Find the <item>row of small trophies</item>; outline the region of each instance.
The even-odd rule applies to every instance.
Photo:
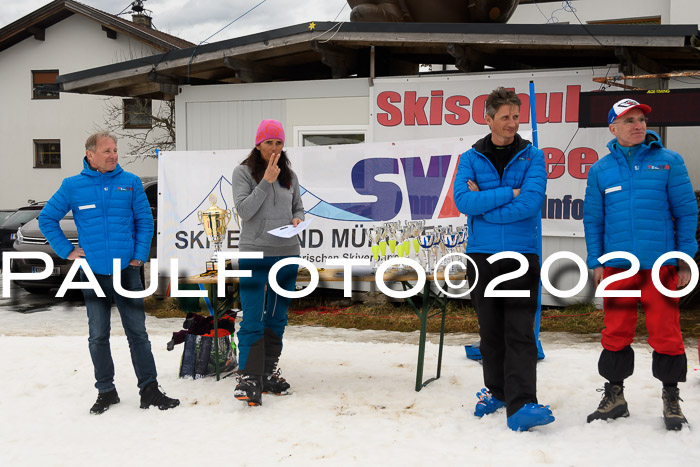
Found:
[[[392,257],[409,258],[418,261],[428,274],[436,273],[436,266],[443,270],[445,265],[453,262],[456,258],[451,261],[440,261],[444,256],[454,253],[465,253],[468,233],[467,226],[426,226],[424,221],[405,221],[403,225],[400,221],[384,223],[369,230],[372,255],[372,268],[376,271],[380,264]],[[225,210],[216,206],[217,198],[213,194],[208,198],[212,206],[205,211],[199,211],[197,214],[207,236],[214,245],[214,253],[211,259],[206,262],[206,272],[210,273],[216,270],[218,253],[221,249],[223,241],[227,231],[227,225],[233,217],[240,226],[235,210]]]
[[[453,261],[440,261],[444,256],[454,253],[465,253],[468,230],[467,226],[426,226],[424,221],[420,221],[406,221],[403,225],[399,222],[388,222],[370,229],[369,233],[372,256],[372,268],[376,271],[380,264],[392,257],[410,258],[418,261],[428,274],[436,273],[436,265],[443,271],[446,264]]]

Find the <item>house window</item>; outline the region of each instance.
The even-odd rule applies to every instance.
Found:
[[[324,146],[348,144],[356,144],[366,142],[367,126],[362,126],[328,125],[330,126],[306,127],[295,127],[296,133],[296,141],[298,146]]]
[[[650,17],[639,17],[635,18],[615,19],[605,20],[591,21],[587,21],[588,24],[657,24],[655,25],[661,24],[661,16],[654,16]]]
[[[60,168],[61,166],[60,140],[34,140],[34,168]]]
[[[32,70],[32,99],[59,99],[59,94],[56,83],[56,79],[59,73],[58,70]]]
[[[124,129],[148,129],[152,128],[152,101],[149,99],[123,99],[124,109]]]
[[[356,144],[365,142],[365,134],[305,134],[303,137],[302,146],[323,146],[345,144]]]

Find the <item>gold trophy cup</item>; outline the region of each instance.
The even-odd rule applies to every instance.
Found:
[[[222,209],[216,206],[217,199],[215,195],[211,194],[208,198],[212,206],[205,211],[197,211],[198,218],[202,225],[208,238],[214,246],[214,252],[210,260],[206,262],[206,271],[217,270],[217,260],[218,252],[221,251],[222,244],[227,232],[227,227],[232,215],[231,211]]]

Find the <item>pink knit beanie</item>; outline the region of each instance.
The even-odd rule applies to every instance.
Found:
[[[281,140],[284,144],[285,138],[284,131],[282,125],[278,120],[267,119],[262,121],[259,125],[256,133],[255,144],[256,146],[261,143],[267,140],[272,139],[276,139]]]

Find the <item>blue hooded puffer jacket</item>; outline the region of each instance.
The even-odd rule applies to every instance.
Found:
[[[608,143],[609,154],[594,164],[589,171],[584,206],[584,224],[587,249],[587,266],[592,269],[602,266],[598,258],[607,252],[623,251],[635,255],[640,262],[641,269],[651,269],[658,258],[666,252],[680,251],[694,257],[697,250],[696,234],[698,210],[696,199],[683,159],[678,153],[664,148],[657,133],[648,130],[645,141],[634,155],[631,169],[615,138]],[[627,260],[615,259],[604,263],[607,267],[627,268],[631,265]],[[663,263],[677,265],[677,260],[671,259]]]
[[[125,171],[119,165],[112,171],[104,174],[90,168],[85,158],[84,167],[80,174],[64,179],[60,188],[51,198],[42,210],[38,220],[41,230],[58,256],[66,259],[74,247],[60,229],[59,222],[67,212],[72,210],[79,236],[79,244],[92,271],[97,274],[111,275],[113,271],[112,263],[114,258],[119,258],[123,270],[131,259],[148,260],[151,240],[153,233],[153,220],[149,204],[141,180],[135,175]]]
[[[454,200],[459,211],[468,215],[468,234],[467,252],[476,253],[496,253],[506,251],[513,251],[521,253],[540,253],[539,231],[541,222],[540,212],[545,196],[547,178],[543,152],[535,147],[528,141],[522,140],[517,152],[505,168],[502,178],[490,160],[477,149],[483,147],[489,135],[460,156],[459,166],[454,185]],[[480,191],[476,192],[470,191],[467,185],[468,179],[478,183]],[[520,194],[514,198],[513,189],[521,189]]]

